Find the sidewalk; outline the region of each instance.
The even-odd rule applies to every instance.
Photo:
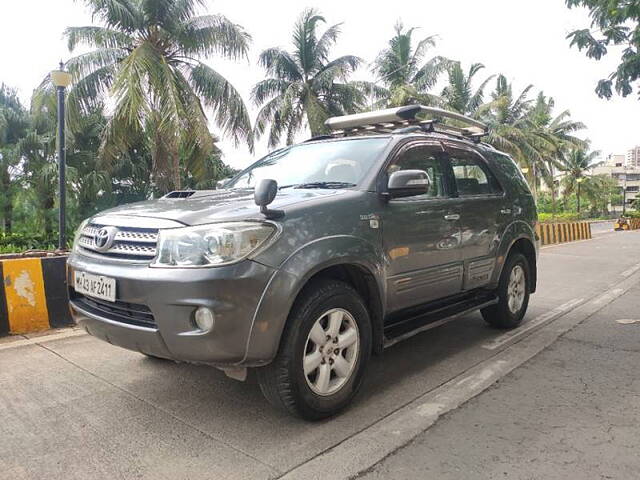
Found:
[[[640,287],[636,287],[559,339],[554,345],[511,373],[492,388],[442,419],[438,423],[359,478],[374,479],[394,479],[436,478],[440,480],[457,479],[591,479],[596,478],[637,479],[640,471],[640,373]]]

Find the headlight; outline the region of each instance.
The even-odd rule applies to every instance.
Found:
[[[157,267],[197,267],[222,265],[236,262],[246,257],[264,245],[276,232],[277,228],[273,224],[254,222],[232,222],[190,227],[170,229],[160,229],[159,234],[156,258],[151,265]]]
[[[79,240],[83,230],[89,222],[89,219],[85,219],[79,226],[76,231],[74,237],[72,248],[73,253],[74,252],[78,251],[79,247]]]

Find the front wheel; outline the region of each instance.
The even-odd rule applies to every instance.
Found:
[[[529,264],[525,256],[519,253],[512,253],[507,259],[500,278],[497,292],[499,300],[497,304],[492,305],[481,310],[482,315],[486,322],[497,328],[510,329],[519,326],[523,319],[528,306],[530,293],[530,269]]]
[[[291,312],[282,339],[279,353],[272,363],[257,370],[258,381],[265,397],[274,405],[288,412],[308,420],[317,420],[334,415],[349,404],[361,385],[365,368],[371,352],[371,327],[368,312],[360,296],[349,284],[335,280],[320,280],[312,283],[304,289]]]

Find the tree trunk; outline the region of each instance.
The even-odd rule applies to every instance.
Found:
[[[13,199],[9,196],[5,200],[6,202],[3,210],[4,230],[5,234],[12,234],[12,226],[13,204]]]
[[[52,223],[51,214],[55,204],[54,198],[49,195],[43,200],[44,220],[44,230],[46,235],[49,236],[53,234],[53,227]]]

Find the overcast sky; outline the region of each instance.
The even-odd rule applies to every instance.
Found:
[[[517,92],[529,84],[555,98],[558,111],[569,109],[575,119],[583,121],[588,127],[583,136],[592,139],[592,148],[608,153],[622,153],[640,142],[640,104],[635,93],[625,99],[601,100],[594,93],[595,84],[615,67],[618,56],[610,55],[600,62],[591,61],[575,49],[570,49],[565,38],[570,31],[587,26],[586,11],[566,9],[564,0],[468,0],[385,2],[351,0],[279,1],[215,0],[208,3],[209,11],[223,14],[246,29],[254,37],[249,61],[234,63],[214,58],[206,60],[233,83],[248,103],[251,86],[264,76],[256,62],[259,51],[274,46],[289,47],[292,25],[305,5],[319,8],[330,24],[343,22],[343,32],[332,55],[355,54],[370,62],[393,35],[393,26],[399,18],[408,26],[419,27],[416,39],[435,34],[439,36],[438,46],[431,53],[462,61],[466,70],[471,62],[482,62],[486,67],[477,79],[496,73],[503,73],[515,84]],[[16,88],[27,105],[32,90],[60,59],[66,60],[71,56],[61,35],[65,26],[91,25],[91,16],[81,1],[63,0],[4,0],[0,9],[0,81]],[[221,144],[227,162],[237,167],[245,166],[253,158],[244,147],[237,148],[224,138]],[[255,156],[267,153],[265,142],[259,142]],[[368,78],[368,70],[362,69],[355,78]],[[250,106],[251,114],[255,115],[257,108]]]

